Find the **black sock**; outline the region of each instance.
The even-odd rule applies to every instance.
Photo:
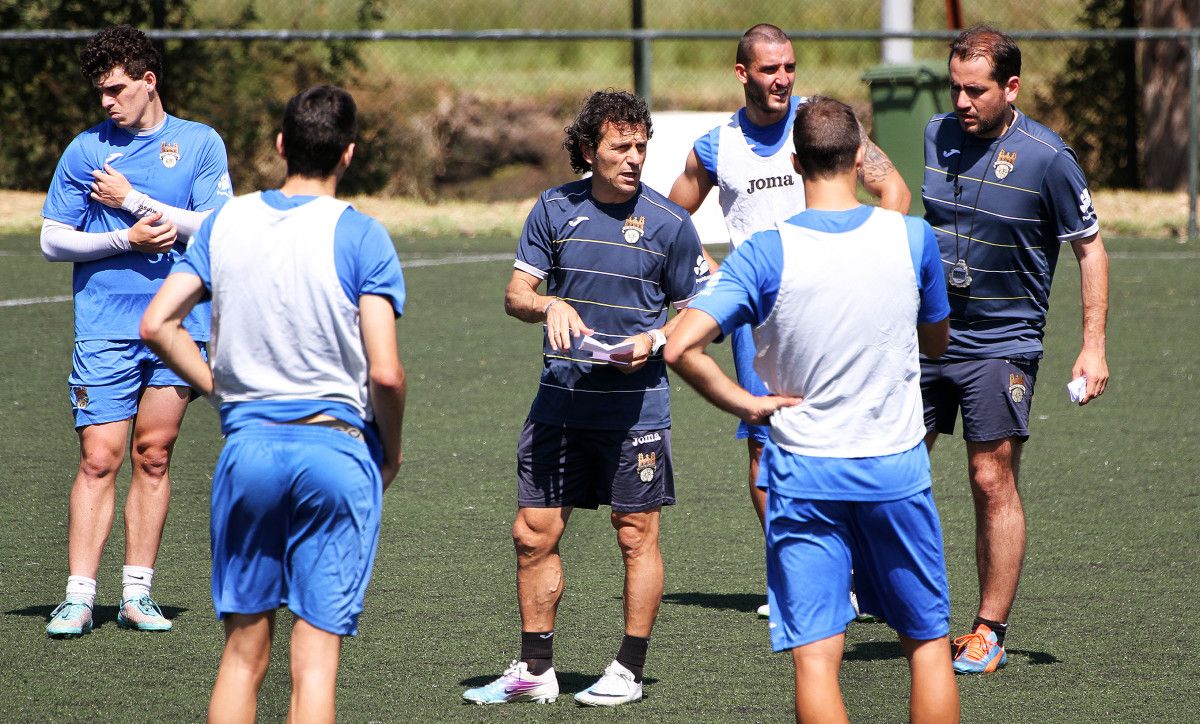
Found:
[[[521,632],[521,647],[520,660],[526,663],[530,674],[537,676],[543,674],[552,667],[553,647],[553,641],[554,631],[544,632]]]
[[[644,669],[649,639],[625,634],[616,657],[616,660],[633,673],[636,682],[641,683]]]
[[[977,628],[980,624],[985,625],[995,633],[998,645],[1003,646],[1007,628],[1007,623],[1001,623],[982,618],[977,616],[973,622],[972,629]]]

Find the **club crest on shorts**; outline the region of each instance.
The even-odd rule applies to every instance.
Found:
[[[997,159],[993,165],[994,172],[999,181],[1004,179],[1015,169],[1016,152],[1007,152],[1001,149],[997,155]]]
[[[1014,373],[1010,373],[1009,378],[1009,394],[1014,403],[1018,404],[1022,403],[1028,393],[1024,374]]]
[[[637,473],[640,480],[645,483],[649,483],[653,480],[656,466],[656,452],[638,453],[637,458]]]
[[[640,240],[644,236],[645,216],[637,217],[631,215],[625,221],[621,231],[623,237],[626,242],[632,244]]]
[[[181,156],[178,143],[163,142],[160,147],[160,159],[164,167],[169,169],[175,167]]]
[[[86,409],[89,401],[87,388],[84,386],[73,386],[71,390],[74,406],[78,409]]]

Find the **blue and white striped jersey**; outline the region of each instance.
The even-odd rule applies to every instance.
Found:
[[[1086,181],[1074,152],[1052,131],[1018,111],[1010,128],[999,138],[982,140],[963,131],[954,113],[933,116],[925,131],[925,168],[922,192],[927,219],[937,235],[944,269],[948,274],[960,259],[969,267],[970,286],[949,286],[951,329],[950,346],[943,359],[1038,358],[1042,353],[1042,341],[1052,279],[1062,243],[1093,236],[1099,228]]]
[[[600,341],[611,344],[638,333],[664,325],[669,304],[684,307],[708,274],[696,231],[686,211],[643,183],[634,199],[620,204],[600,204],[590,195],[591,179],[582,179],[543,192],[527,219],[518,247],[514,267],[546,281],[546,293],[569,301]],[[529,418],[543,424],[579,428],[615,430],[657,429],[670,426],[669,393],[665,362],[657,355],[636,373],[624,374],[606,363],[592,362],[590,354],[575,348],[566,353],[554,352],[544,338],[542,379]]]

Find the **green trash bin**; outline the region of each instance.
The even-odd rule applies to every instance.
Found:
[[[952,111],[949,95],[948,69],[944,61],[939,63],[920,63],[881,65],[868,69],[861,78],[869,85],[873,112],[873,139],[894,163],[912,194],[911,215],[922,216],[924,209],[921,198],[924,168],[923,132],[928,121],[934,114]]]

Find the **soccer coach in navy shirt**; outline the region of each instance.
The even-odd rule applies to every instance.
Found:
[[[1052,279],[1061,246],[1069,242],[1079,264],[1082,279],[1083,345],[1070,377],[1086,377],[1086,390],[1078,402],[1084,405],[1104,392],[1109,375],[1104,351],[1108,292],[1108,262],[1086,181],[1073,151],[1054,132],[1024,115],[1014,106],[1020,87],[1020,50],[1011,38],[994,28],[978,26],[962,32],[950,45],[949,76],[954,112],[931,118],[925,133],[925,169],[923,190],[926,218],[937,234],[951,305],[951,336],[948,351],[937,361],[924,361],[922,382],[929,449],[940,433],[953,433],[956,414],[961,409],[976,516],[976,548],[981,602],[970,634],[957,638],[956,672],[989,673],[1006,664],[1004,638],[1025,554],[1025,519],[1016,481],[1021,450],[1029,435],[1028,418],[1040,358]]]
[[[464,699],[483,705],[525,700],[551,703],[560,693],[552,662],[555,615],[564,584],[558,544],[573,509],[608,505],[624,563],[624,635],[615,659],[597,682],[574,697],[582,704],[612,706],[640,699],[647,645],[663,592],[663,564],[658,544],[660,507],[675,503],[670,448],[669,385],[660,351],[679,317],[668,320],[668,306],[684,307],[708,273],[697,235],[686,210],[639,182],[652,125],[648,110],[641,98],[625,92],[603,91],[590,95],[563,141],[575,170],[592,176],[544,191],[526,221],[505,298],[505,312],[521,321],[545,325],[542,378],[517,448],[518,512],[513,527],[522,636],[520,657],[495,682],[465,691]],[[595,359],[579,345],[584,334],[607,345],[631,343],[633,348],[609,362]]]

